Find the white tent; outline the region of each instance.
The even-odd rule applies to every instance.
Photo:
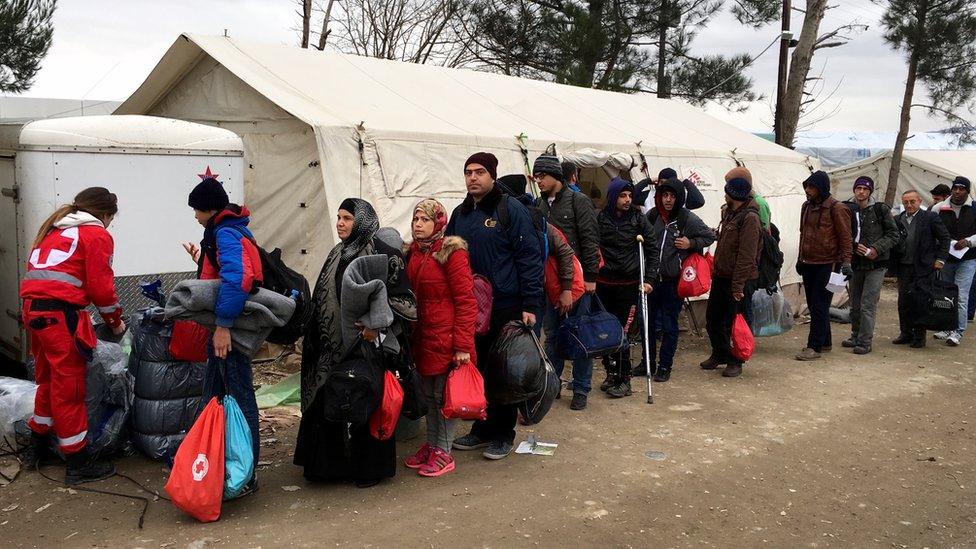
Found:
[[[903,155],[899,175],[898,186],[894,201],[898,205],[902,193],[908,190],[918,190],[926,206],[932,204],[930,189],[941,183],[950,185],[954,178],[961,175],[972,180],[976,179],[976,151],[950,151],[906,150]],[[846,199],[852,196],[852,187],[855,180],[862,175],[870,176],[876,183],[875,197],[882,198],[888,186],[888,178],[892,160],[892,151],[886,151],[859,162],[829,171],[837,199]]]
[[[831,169],[852,164],[892,149],[897,135],[895,132],[853,132],[831,131],[806,131],[797,135],[794,144],[794,150],[820,160],[823,167]],[[915,150],[976,150],[976,146],[968,145],[960,145],[958,136],[950,133],[936,132],[928,132],[910,135],[906,147]]]
[[[406,232],[413,205],[422,197],[437,196],[451,208],[464,197],[463,162],[473,151],[490,151],[500,159],[499,175],[524,171],[525,162],[517,135],[524,134],[530,162],[552,142],[563,155],[608,162],[603,167],[609,175],[630,163],[630,177],[640,177],[634,161],[640,142],[652,173],[671,165],[684,176],[697,178],[708,203],[701,214],[710,225],[716,226],[723,197],[723,174],[739,161],[753,171],[757,190],[767,198],[783,235],[788,267],[796,258],[799,204],[804,200],[799,184],[812,167],[806,157],[735,128],[685,104],[644,95],[621,94],[478,72],[404,63],[281,46],[251,43],[226,37],[183,35],[174,43],[142,85],[115,112],[121,114],[149,114],[212,124],[230,129],[243,137],[246,158],[245,191],[258,237],[269,245],[283,248],[287,262],[313,277],[335,240],[333,221],[336,206],[348,195],[371,200],[385,223]],[[784,284],[798,281],[792,268],[784,268]]]

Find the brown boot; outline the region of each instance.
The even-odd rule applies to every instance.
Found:
[[[700,364],[701,369],[708,370],[714,370],[720,365],[724,364],[724,362],[719,360],[713,356],[711,356]]]
[[[722,373],[722,377],[737,377],[742,374],[742,369],[743,363],[733,362],[728,364]]]
[[[794,358],[799,361],[809,361],[819,359],[822,357],[821,353],[816,351],[812,348],[806,347],[799,353]]]

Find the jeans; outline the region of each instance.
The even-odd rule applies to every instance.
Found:
[[[940,273],[943,280],[953,280],[958,287],[959,294],[958,313],[958,331],[961,335],[966,330],[968,315],[970,294],[974,276],[976,273],[976,259],[972,259],[958,262],[947,262]]]
[[[420,376],[421,388],[427,402],[429,411],[426,416],[427,434],[427,442],[432,446],[439,448],[447,453],[451,453],[455,430],[459,420],[445,418],[441,412],[444,402],[444,394],[448,373],[435,376]]]
[[[682,305],[682,300],[677,294],[677,280],[671,281],[661,281],[653,285],[653,290],[648,296],[648,315],[652,318],[656,318],[657,322],[650,323],[648,336],[649,354],[651,361],[647,372],[655,373],[655,362],[661,371],[670,372],[672,368],[677,348],[679,335],[678,320]],[[663,334],[660,351],[660,358],[657,357],[656,345],[659,331]]]
[[[485,420],[476,420],[472,426],[471,433],[480,439],[491,442],[506,442],[513,443],[516,434],[515,430],[518,414],[518,404],[502,405],[492,402],[492,395],[487,394],[487,416]],[[522,312],[519,308],[493,309],[488,332],[482,336],[475,336],[476,354],[478,361],[478,366],[485,378],[491,377],[485,373],[492,368],[498,368],[498,364],[494,364],[489,360],[491,346],[496,340],[502,328],[508,321],[521,320]]]
[[[597,295],[607,311],[616,317],[622,326],[626,327],[631,309],[637,300],[638,283],[618,285],[597,283]],[[604,357],[604,362],[609,376],[622,381],[629,381],[631,377],[631,367],[630,350],[629,346],[621,351]]]
[[[544,313],[543,326],[545,333],[545,351],[555,367],[557,375],[562,376],[565,360],[561,356],[557,345],[559,328],[564,318],[552,305],[547,302]],[[573,360],[573,375],[571,388],[573,392],[586,394],[590,393],[593,368],[593,362],[591,358],[584,358]]]
[[[711,344],[711,357],[724,364],[739,363],[731,354],[731,331],[733,323],[737,314],[744,314],[747,309],[751,308],[752,284],[747,283],[744,292],[744,297],[739,302],[735,301],[732,295],[732,279],[720,278],[713,278],[706,311],[706,328]]]
[[[209,402],[212,397],[221,398],[226,395],[232,396],[239,406],[246,420],[251,433],[253,455],[255,465],[258,461],[260,444],[258,411],[252,379],[252,370],[249,357],[236,351],[230,350],[224,359],[214,357],[212,343],[208,348],[208,361],[203,382],[203,403]]]
[[[972,284],[971,287],[968,299],[968,320],[973,321],[976,311],[976,284]]]
[[[811,317],[807,346],[817,352],[821,352],[824,347],[832,347],[829,313],[829,308],[834,294],[826,289],[833,268],[833,264],[809,264],[801,263],[798,268],[801,275],[808,307]]]
[[[856,271],[850,280],[848,288],[851,304],[852,339],[856,345],[868,347],[872,345],[878,302],[880,298],[881,290],[887,267],[870,270]]]

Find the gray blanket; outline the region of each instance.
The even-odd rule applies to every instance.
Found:
[[[291,318],[295,309],[295,300],[262,288],[256,293],[248,297],[242,313],[237,319],[231,331],[233,349],[250,357],[256,353],[273,328],[284,326]],[[186,280],[179,283],[169,294],[165,308],[165,316],[167,320],[191,320],[212,330],[216,327],[215,303],[220,284],[220,280]]]
[[[378,254],[359,257],[352,261],[347,268],[342,278],[341,309],[341,326],[343,342],[347,349],[359,334],[358,322],[370,329],[382,331],[390,326],[394,319],[393,312],[389,305],[386,281],[388,276],[389,260],[387,255]],[[384,346],[394,352],[399,352],[399,346],[394,337],[384,338]]]

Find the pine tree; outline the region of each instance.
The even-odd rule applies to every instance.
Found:
[[[41,61],[46,55],[52,43],[53,29],[53,16],[56,6],[56,0],[1,0],[0,5],[0,92],[20,93],[27,90],[32,86],[34,78],[41,67]]]
[[[903,152],[909,134],[912,108],[923,108],[933,115],[941,116],[958,129],[963,130],[962,141],[976,141],[976,128],[957,113],[963,110],[973,113],[976,102],[976,7],[971,0],[877,0],[887,7],[881,21],[885,39],[893,48],[907,55],[908,72],[900,119],[900,125],[893,154],[884,201],[890,205],[894,200]],[[928,99],[928,103],[916,103],[914,97],[917,82],[923,84]]]

